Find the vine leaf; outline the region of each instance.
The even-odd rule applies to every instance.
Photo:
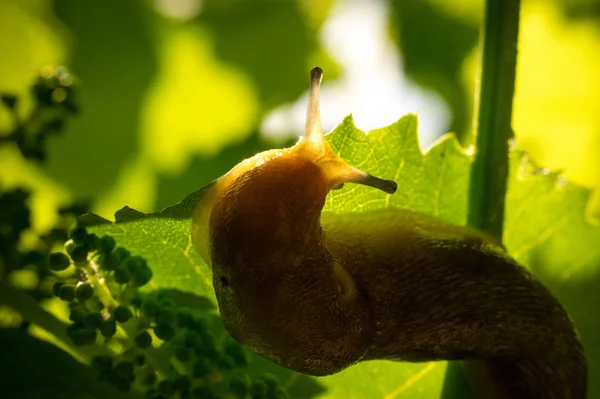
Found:
[[[521,151],[511,153],[511,171],[506,205],[505,242],[507,249],[555,293],[571,314],[580,333],[590,364],[590,397],[600,396],[600,340],[595,332],[600,330],[600,320],[591,316],[600,300],[600,294],[594,289],[600,282],[600,229],[587,222],[584,210],[590,194],[587,190],[564,182],[559,176],[538,168]],[[392,125],[366,133],[357,129],[350,115],[327,137],[335,151],[353,165],[383,178],[393,178],[399,185],[398,193],[391,195],[356,185],[348,185],[329,194],[324,211],[339,213],[351,219],[356,212],[385,208],[403,208],[435,215],[453,223],[465,224],[467,210],[468,178],[471,159],[461,148],[453,135],[446,135],[424,153],[419,147],[416,115],[407,115]],[[189,232],[191,214],[205,189],[199,189],[177,204],[160,212],[146,215],[126,207],[116,213],[116,224],[88,214],[80,220],[97,233],[114,235],[118,243],[147,258],[154,272],[154,283],[161,288],[175,288],[208,298],[215,303],[211,273],[192,246]],[[361,363],[332,376],[314,379],[320,388],[301,394],[301,386],[309,380],[304,376],[303,384],[295,383],[295,373],[289,374],[290,392],[294,397],[316,397],[325,389],[321,397],[334,398],[360,398],[369,397],[396,398],[449,397],[444,378],[447,366],[445,362],[411,364],[388,361],[370,361]]]

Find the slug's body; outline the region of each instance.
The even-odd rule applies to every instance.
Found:
[[[234,338],[257,352],[286,367],[312,375],[332,374],[362,360],[383,359],[412,361],[480,359],[466,367],[476,393],[484,398],[585,398],[586,368],[582,348],[567,314],[551,293],[505,253],[502,247],[484,234],[448,224],[436,218],[403,210],[387,210],[359,213],[347,218],[321,213],[328,191],[348,182],[366,184],[391,193],[396,190],[395,183],[379,179],[353,168],[331,152],[321,130],[318,115],[318,86],[322,74],[319,69],[313,70],[306,134],[292,149],[266,152],[240,164],[216,182],[195,211],[192,235],[197,248],[212,267],[214,288],[225,325]]]

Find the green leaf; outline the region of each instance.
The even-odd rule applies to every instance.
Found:
[[[590,364],[590,397],[600,396],[600,338],[596,333],[600,328],[600,320],[593,316],[600,299],[597,287],[600,283],[600,229],[587,221],[584,211],[589,194],[586,190],[563,182],[556,174],[549,174],[531,164],[522,152],[514,151],[511,155],[511,172],[506,206],[505,241],[507,248],[558,296],[572,316],[581,336]],[[361,211],[385,208],[403,208],[435,215],[455,224],[464,224],[466,219],[468,178],[471,160],[452,135],[444,136],[424,154],[419,147],[416,115],[407,115],[391,126],[365,133],[355,127],[351,117],[347,117],[328,137],[333,149],[350,163],[376,176],[395,179],[399,187],[397,194],[390,195],[357,185],[347,185],[341,190],[333,191],[327,200],[325,211],[342,214],[349,218]],[[211,285],[211,273],[192,247],[189,233],[191,213],[205,189],[200,189],[176,205],[156,214],[145,215],[126,208],[118,213],[117,224],[106,223],[92,228],[98,234],[114,234],[119,244],[148,259],[154,271],[154,283],[161,288],[176,288],[215,300]],[[254,361],[257,368],[264,363],[283,374],[279,379],[292,381],[290,391],[303,398],[314,397],[324,389],[323,398],[407,398],[464,397],[464,385],[456,368],[442,362],[412,364],[388,361],[373,361],[361,363],[335,375],[318,379],[300,376],[276,367],[264,359]],[[313,380],[315,388],[309,392],[293,391]],[[444,381],[446,368],[453,373]]]

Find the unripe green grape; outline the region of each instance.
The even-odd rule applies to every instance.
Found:
[[[105,253],[107,254],[103,254],[99,257],[98,262],[101,268],[105,270],[110,271],[115,270],[119,265],[119,261],[115,254],[113,253]]]
[[[100,325],[100,331],[101,333],[104,337],[109,338],[113,337],[116,333],[117,329],[116,323],[113,319],[103,320],[101,327]]]
[[[215,348],[216,347],[215,342],[213,335],[206,331],[204,332],[200,332],[200,336],[202,340],[202,350],[209,351]]]
[[[274,375],[270,373],[263,373],[261,376],[260,380],[262,381],[266,384],[268,388],[268,392],[275,392],[276,390],[280,385],[278,378]]]
[[[87,345],[94,343],[97,335],[95,330],[87,328],[78,324],[74,324],[67,327],[67,334],[72,341],[74,345],[78,346]]]
[[[131,279],[131,275],[125,267],[119,267],[115,270],[114,275],[115,281],[119,284],[125,284],[129,283]]]
[[[87,261],[88,253],[87,249],[81,246],[77,246],[73,248],[69,254],[71,258],[75,264],[81,264],[86,262]]]
[[[57,282],[53,284],[53,292],[54,296],[60,297],[60,290],[64,284],[63,282]]]
[[[120,305],[119,305],[112,311],[112,315],[114,319],[118,322],[123,323],[127,322],[133,315],[131,311],[128,307]]]
[[[255,381],[251,384],[250,389],[250,395],[252,399],[262,399],[266,396],[268,389],[267,385],[262,381]]]
[[[73,301],[75,298],[75,287],[72,285],[63,284],[60,288],[59,293],[59,298],[63,300],[69,302]]]
[[[166,396],[168,396],[172,395],[175,391],[175,387],[173,382],[169,380],[163,380],[158,383],[157,387],[157,391],[161,393]]]
[[[100,243],[100,239],[97,235],[92,233],[87,235],[83,245],[89,252],[93,252],[98,250],[99,248]]]
[[[141,367],[141,366],[145,365],[146,361],[146,356],[143,354],[138,354],[134,359],[135,364]]]
[[[160,339],[164,341],[168,341],[172,339],[175,335],[175,330],[169,324],[163,323],[158,323],[154,328],[154,332],[156,336]]]
[[[79,306],[76,307],[71,309],[70,310],[69,319],[75,323],[79,324],[84,323],[84,319],[87,313],[87,311],[83,308]]]
[[[131,382],[128,378],[120,377],[116,382],[115,386],[119,392],[126,393],[130,391],[131,386]]]
[[[193,321],[193,316],[192,312],[188,309],[184,308],[181,308],[176,310],[176,322],[178,327],[189,327],[192,325]]]
[[[142,382],[143,385],[148,386],[152,386],[156,383],[157,379],[157,376],[155,372],[153,371],[143,377]]]
[[[109,370],[112,366],[113,362],[112,358],[106,355],[98,355],[93,357],[91,362],[91,366],[99,372],[106,371],[104,370]]]
[[[192,385],[192,381],[190,377],[186,375],[181,375],[176,378],[174,382],[175,390],[180,393],[184,393],[190,390]]]
[[[97,312],[91,312],[86,315],[85,316],[83,321],[86,326],[94,329],[102,327],[104,320],[101,314],[102,313],[95,311]]]
[[[152,338],[150,334],[146,331],[143,331],[143,332],[135,336],[134,341],[138,347],[142,349],[146,349],[150,347],[152,344]]]
[[[189,348],[200,349],[202,346],[202,340],[199,334],[195,331],[189,331],[189,330],[185,332],[184,339],[184,344]]]
[[[209,374],[213,369],[211,365],[203,359],[200,359],[195,362],[192,368],[192,377],[197,378],[201,378]]]
[[[142,303],[141,308],[141,312],[143,316],[150,319],[154,318],[159,308],[159,304],[156,300],[152,298],[148,298]]]
[[[244,399],[248,395],[251,384],[250,378],[246,374],[242,375],[239,375],[232,378],[229,383],[229,389],[231,393],[235,396],[240,399]]]
[[[228,355],[223,355],[219,361],[219,368],[223,370],[229,370],[233,369],[236,365],[235,361],[232,357]]]
[[[71,262],[70,258],[65,254],[61,252],[57,252],[49,255],[48,260],[48,269],[55,271],[61,271],[66,269],[70,266]]]
[[[78,227],[73,229],[72,229],[69,234],[70,239],[72,239],[74,243],[78,245],[79,246],[83,246],[85,242],[87,235],[87,230],[83,227]]]
[[[82,283],[78,284],[75,290],[75,294],[76,298],[80,301],[85,301],[89,299],[93,296],[94,291],[92,287],[89,283]]]
[[[140,287],[146,284],[152,279],[153,275],[152,271],[147,265],[143,265],[141,269],[134,273],[132,273],[132,282],[135,287]]]
[[[182,362],[187,362],[191,360],[192,356],[192,351],[184,346],[180,346],[175,349],[175,355],[176,359]]]
[[[116,243],[115,239],[111,236],[110,236],[104,235],[106,236],[101,237],[99,243],[99,251],[103,254],[108,254],[112,252],[116,245]]]
[[[122,377],[128,380],[132,379],[134,375],[134,367],[133,362],[129,361],[123,361],[117,364],[116,364],[114,368],[117,373]]]
[[[175,321],[176,315],[175,317],[175,312],[172,308],[166,307],[159,307],[156,313],[155,317],[157,322],[160,323],[169,324],[173,324]]]
[[[248,365],[248,361],[247,354],[244,348],[239,344],[232,339],[230,339],[227,343],[225,347],[225,353],[231,357],[235,362],[239,366],[244,367]]]
[[[120,263],[123,263],[126,259],[130,257],[130,252],[124,248],[120,247],[118,247],[114,249],[114,253]]]

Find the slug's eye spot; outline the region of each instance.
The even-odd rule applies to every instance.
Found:
[[[225,276],[221,276],[220,278],[220,282],[222,287],[228,287],[229,285],[229,279],[226,277]]]

